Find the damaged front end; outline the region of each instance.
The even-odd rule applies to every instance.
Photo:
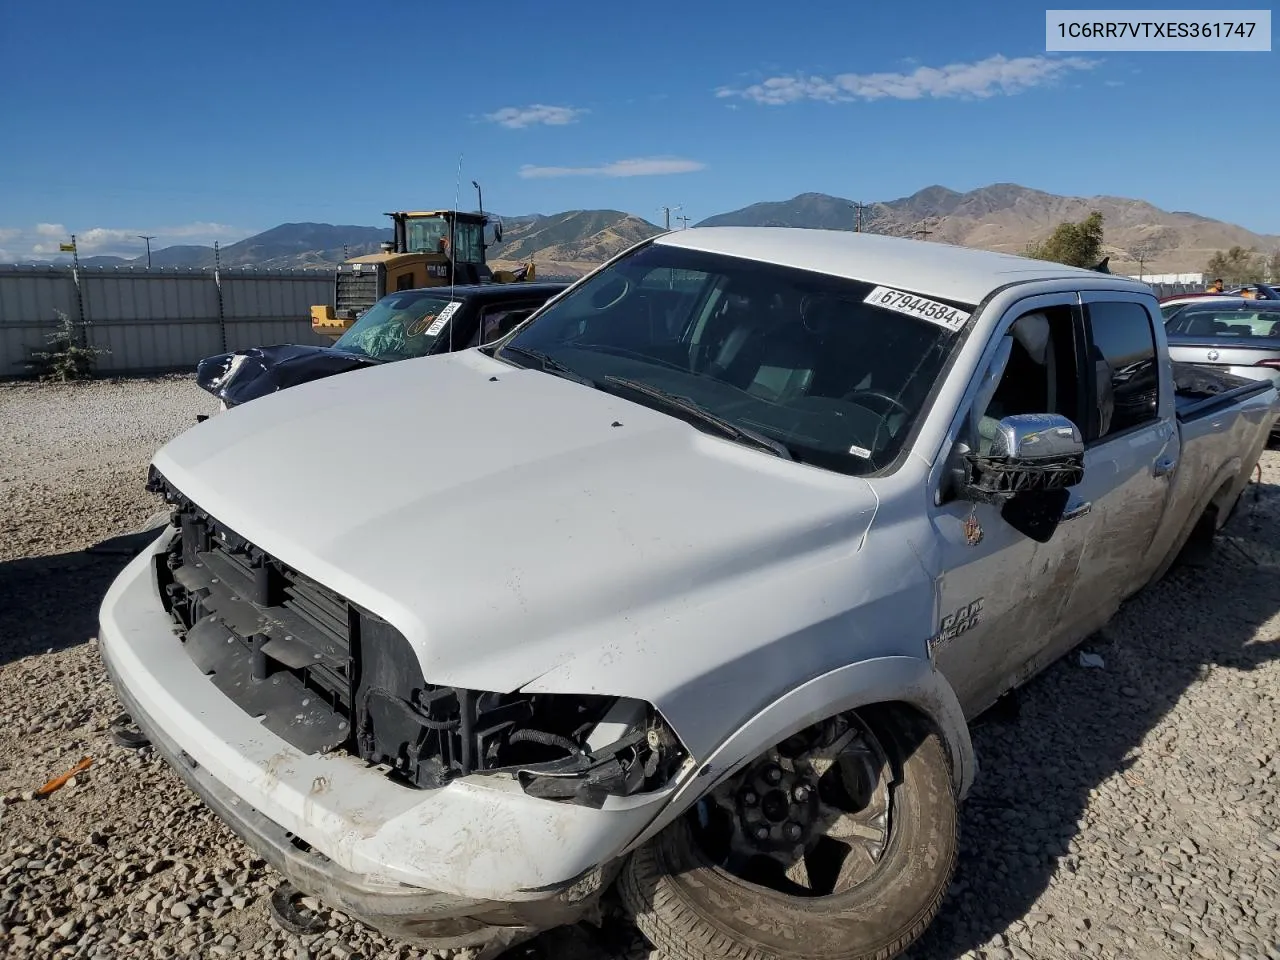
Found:
[[[205,358],[198,363],[196,371],[196,384],[220,400],[229,408],[289,387],[383,362],[374,358],[328,347],[288,344],[243,349]]]
[[[689,761],[686,750],[656,709],[644,702],[607,696],[470,690],[429,682],[409,641],[387,621],[349,601],[270,556],[190,502],[153,469],[147,488],[163,495],[172,508],[172,523],[179,531],[168,551],[157,555],[157,576],[164,605],[174,620],[187,652],[216,687],[278,736],[305,753],[344,751],[384,770],[388,779],[406,788],[429,790],[472,775],[508,777],[531,797],[598,808],[611,797],[627,797],[667,787]]]

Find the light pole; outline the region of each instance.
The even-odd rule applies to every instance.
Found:
[[[477,192],[479,212],[482,217],[483,215],[483,201],[481,188],[477,181],[473,180],[471,182]]]
[[[672,206],[667,206],[665,205],[659,208],[664,211],[664,225],[666,230],[670,231],[670,226],[671,212],[682,210],[682,205]]]
[[[140,239],[144,239],[146,243],[147,269],[151,270],[151,256],[150,241],[156,237],[153,235],[137,235]]]

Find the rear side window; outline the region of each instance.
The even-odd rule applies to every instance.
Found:
[[[1268,338],[1280,335],[1280,310],[1191,308],[1184,311],[1168,324],[1168,333],[1196,337],[1261,337]]]
[[[1156,421],[1159,407],[1159,370],[1157,362],[1155,338],[1150,315],[1138,302],[1104,302],[1087,304],[1087,317],[1090,328],[1091,351],[1095,374],[1095,409],[1090,431],[1091,439],[1098,440]]]

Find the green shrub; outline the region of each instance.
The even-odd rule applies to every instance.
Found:
[[[33,350],[31,358],[23,363],[41,380],[73,381],[91,377],[98,355],[110,352],[104,348],[91,347],[77,334],[76,325],[64,311],[55,310],[58,321],[58,328],[46,337],[50,348],[42,350]]]

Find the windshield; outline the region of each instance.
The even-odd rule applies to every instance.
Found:
[[[1170,334],[1197,337],[1259,337],[1268,338],[1280,336],[1280,309],[1258,305],[1217,307],[1192,305],[1185,308],[1174,318],[1167,320],[1167,330]]]
[[[625,397],[673,413],[673,396],[719,420],[721,436],[726,424],[781,444],[795,460],[847,474],[866,474],[892,462],[923,406],[972,305],[917,296],[909,292],[763,263],[651,244],[599,272],[549,307],[495,352],[501,360],[588,381],[595,388],[618,393],[621,381],[631,381]]]
[[[397,360],[426,355],[442,335],[447,336],[450,328],[449,320],[460,307],[460,302],[451,302],[448,296],[416,290],[391,294],[383,298],[361,316],[334,344],[334,348],[383,360]]]
[[[406,221],[406,243],[408,252],[440,252],[440,240],[449,238],[449,225],[442,217],[410,219]]]

